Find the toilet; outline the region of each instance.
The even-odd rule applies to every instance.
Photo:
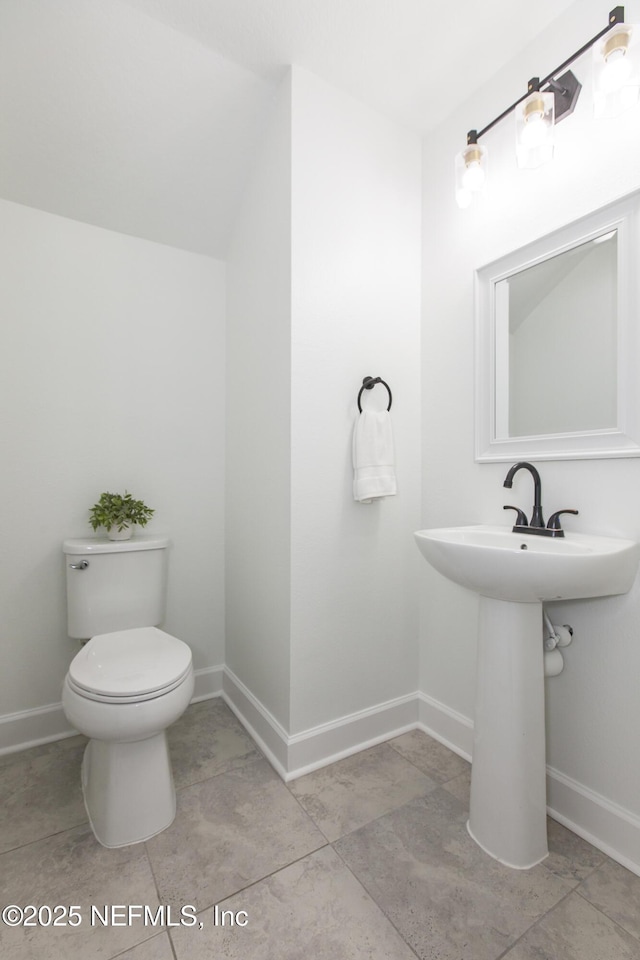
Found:
[[[192,657],[189,645],[157,628],[164,616],[168,539],[159,537],[137,537],[127,541],[88,539],[66,540],[62,546],[66,561],[68,636],[86,641],[71,663],[63,685],[62,704],[66,716],[75,729],[90,738],[84,753],[81,776],[86,809],[95,837],[104,847],[119,847],[146,840],[170,826],[176,814],[176,798],[165,730],[183,714],[192,698],[194,683]]]

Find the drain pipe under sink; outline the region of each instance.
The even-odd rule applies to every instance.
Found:
[[[561,626],[552,624],[547,613],[543,610],[544,628],[543,634],[544,656],[544,677],[551,677],[559,675],[563,670],[564,662],[561,652],[556,648],[567,646],[571,643],[573,636],[573,628],[567,624]]]

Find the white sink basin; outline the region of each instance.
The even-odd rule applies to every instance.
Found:
[[[481,525],[422,530],[415,533],[415,538],[424,557],[436,570],[449,579],[485,597],[520,602],[533,602],[608,596],[628,592],[635,578],[640,558],[640,544],[630,540],[565,532],[565,538],[548,538],[537,535],[513,533],[510,527]]]

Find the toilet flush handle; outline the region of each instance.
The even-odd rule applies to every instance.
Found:
[[[85,570],[89,565],[89,561],[83,559],[80,563],[76,564],[73,563],[69,564],[69,568],[76,570]]]

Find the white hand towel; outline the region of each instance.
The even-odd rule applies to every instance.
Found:
[[[396,482],[394,462],[394,446],[391,419],[388,411],[362,411],[356,420],[353,436],[354,498],[357,502],[369,503],[373,500],[396,494]]]

